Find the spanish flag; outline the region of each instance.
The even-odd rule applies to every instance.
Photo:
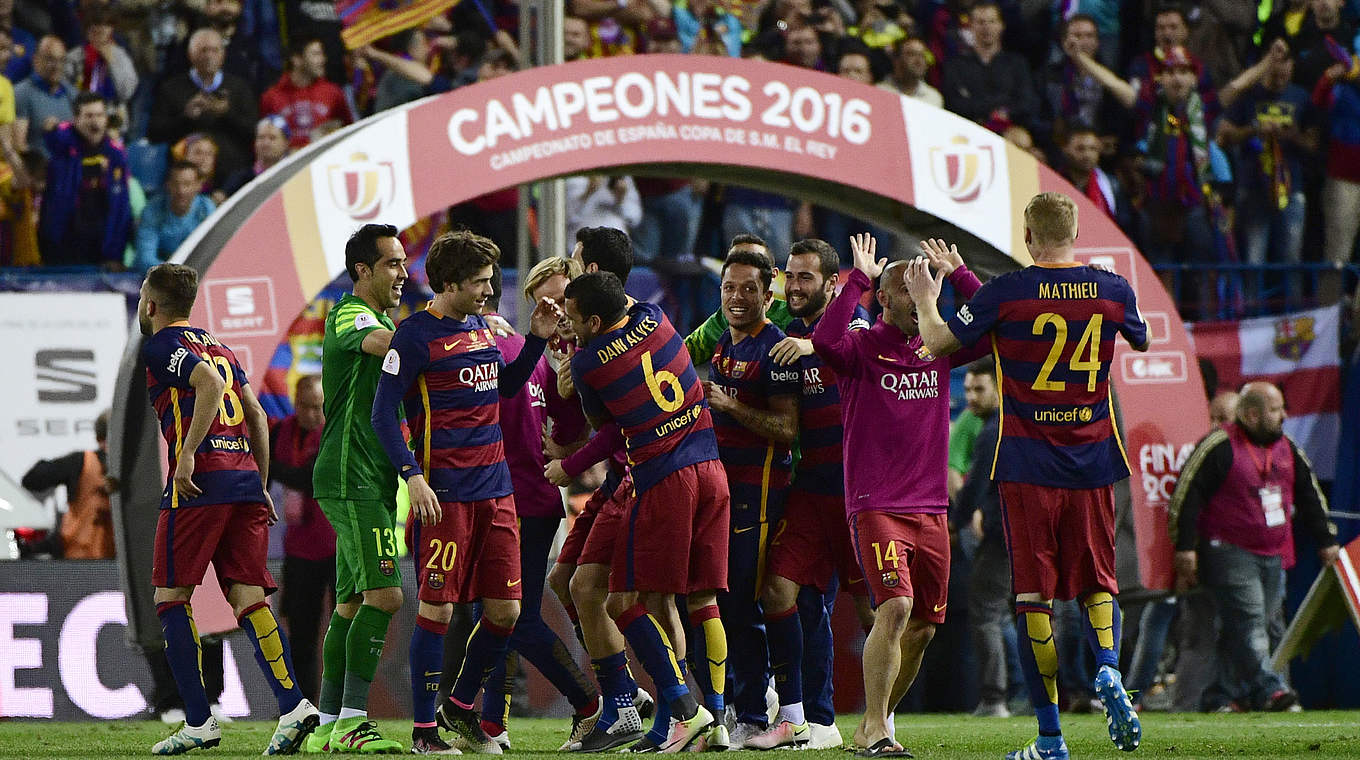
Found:
[[[340,0],[335,4],[343,26],[341,37],[348,49],[356,49],[406,29],[423,25],[426,21],[456,5],[460,0]]]

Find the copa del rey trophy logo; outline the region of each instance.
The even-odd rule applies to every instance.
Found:
[[[353,153],[348,163],[328,166],[327,172],[331,198],[336,206],[354,220],[366,222],[375,218],[393,201],[396,189],[395,172],[392,161],[373,161],[366,153]]]
[[[957,203],[968,203],[977,199],[992,183],[995,173],[995,161],[992,147],[973,145],[964,136],[956,136],[948,144],[930,148],[931,175],[935,185],[952,200]]]

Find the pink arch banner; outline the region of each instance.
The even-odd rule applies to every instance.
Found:
[[[344,241],[357,226],[374,220],[403,228],[432,213],[491,191],[554,176],[634,165],[702,176],[707,170],[733,180],[743,170],[802,183],[826,183],[901,205],[902,218],[910,207],[965,231],[1022,266],[1031,263],[1023,243],[1022,208],[1034,193],[1052,190],[1072,195],[1080,209],[1079,259],[1105,263],[1132,282],[1151,330],[1152,350],[1139,355],[1120,344],[1111,370],[1124,420],[1123,444],[1131,466],[1132,526],[1143,587],[1169,589],[1171,548],[1166,529],[1166,508],[1179,466],[1208,425],[1204,393],[1192,347],[1174,305],[1151,268],[1114,223],[1057,174],[988,130],[947,112],[889,92],[805,69],[763,62],[700,56],[631,56],[536,68],[427,99],[370,118],[287,162],[304,164],[255,207],[206,266],[193,319],[234,346],[249,372],[262,373],[287,324],[343,267]]]

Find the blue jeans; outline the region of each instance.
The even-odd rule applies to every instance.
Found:
[[[1269,667],[1270,643],[1268,629],[1269,621],[1283,601],[1282,559],[1277,556],[1260,556],[1226,542],[1214,541],[1202,545],[1199,551],[1199,578],[1214,598],[1221,624],[1218,641],[1219,673],[1209,691],[1245,701],[1244,706],[1255,708],[1263,706],[1273,693],[1286,687],[1283,677]]]
[[[640,263],[648,263],[659,257],[681,258],[693,256],[702,207],[702,198],[695,195],[691,187],[686,186],[668,195],[646,197],[642,198],[643,216],[641,224],[636,228],[633,240],[636,257]]]
[[[1306,201],[1303,191],[1291,192],[1288,205],[1282,210],[1251,200],[1245,200],[1239,205],[1238,224],[1242,234],[1243,252],[1246,263],[1257,265],[1265,263],[1298,263],[1301,259],[1301,251],[1306,213]]]
[[[1167,637],[1177,612],[1178,606],[1176,597],[1172,596],[1145,604],[1139,619],[1139,632],[1130,667],[1130,676],[1126,684],[1129,691],[1145,691],[1153,685],[1164,650]]]

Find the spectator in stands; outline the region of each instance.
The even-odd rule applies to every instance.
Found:
[[[222,38],[224,48],[222,70],[239,77],[248,84],[252,92],[259,93],[277,79],[283,60],[277,20],[271,3],[247,0],[253,7],[253,17],[248,24],[243,14],[243,0],[206,0],[197,27],[215,29]],[[193,65],[192,56],[188,62]]]
[[[892,73],[877,84],[881,88],[920,100],[933,106],[943,108],[944,102],[941,93],[925,81],[926,75],[934,61],[933,55],[923,40],[913,37],[907,37],[892,45]]]
[[[857,46],[844,46],[836,64],[836,72],[838,76],[868,85],[874,85],[876,76],[872,65],[870,52],[861,45]]]
[[[76,93],[74,87],[62,79],[62,70],[67,46],[56,36],[48,36],[43,38],[33,56],[32,75],[15,85],[16,124],[15,128],[16,148],[21,151],[30,147],[47,152],[43,137],[62,123],[70,121],[73,116],[72,103]]]
[[[366,46],[355,51],[361,61],[370,66],[380,66],[373,106],[376,111],[383,111],[425,96],[424,85],[402,74],[391,63],[390,59],[376,55],[374,51],[388,54],[423,67],[428,71],[428,60],[431,54],[431,47],[421,29],[408,29],[381,41],[376,46]]]
[[[1155,93],[1158,84],[1157,77],[1162,71],[1166,53],[1175,48],[1186,48],[1189,37],[1189,23],[1185,10],[1179,5],[1171,3],[1159,7],[1154,16],[1153,34],[1154,48],[1137,56],[1130,61],[1128,68],[1128,84],[1138,93],[1146,91],[1150,96]],[[1198,94],[1207,111],[1216,115],[1219,107],[1217,91],[1210,76],[1199,59],[1186,50],[1184,56],[1191,64],[1195,73]]]
[[[591,57],[591,38],[589,22],[579,16],[567,15],[563,21],[563,33],[564,63]]]
[[[1133,211],[1118,181],[1100,167],[1102,140],[1093,128],[1080,124],[1073,124],[1068,128],[1062,150],[1061,170],[1063,175],[1075,188],[1083,193],[1094,205],[1119,224],[1122,230],[1134,230]]]
[[[902,5],[895,2],[880,0],[856,0],[855,4],[854,25],[846,32],[851,36],[857,38],[874,50],[885,50],[891,48],[903,40],[916,35],[917,26],[915,21]]]
[[[1013,124],[1028,127],[1037,112],[1036,96],[1029,66],[1023,56],[1002,50],[1001,39],[1005,28],[1000,8],[996,3],[985,0],[973,6],[970,16],[971,47],[944,63],[941,89],[947,109],[1000,133]]]
[[[74,122],[61,125],[44,136],[50,159],[40,213],[39,242],[44,265],[99,265],[114,271],[122,270],[126,245],[131,235],[132,221],[126,155],[121,144],[112,141],[107,132],[108,116],[104,100],[94,93],[82,93],[76,97]]]
[[[1244,93],[1229,107],[1218,125],[1218,141],[1225,147],[1237,147],[1237,218],[1246,261],[1253,264],[1300,262],[1306,210],[1303,165],[1318,149],[1320,131],[1316,123],[1309,91],[1291,82],[1295,64],[1286,43],[1279,38],[1272,43],[1266,56],[1239,76],[1237,85]]]
[[[340,87],[325,78],[326,58],[324,47],[319,39],[296,41],[290,49],[286,71],[276,83],[261,96],[259,112],[262,116],[281,115],[287,123],[293,149],[304,147],[315,139],[353,121],[349,106]]]
[[[823,49],[821,39],[816,29],[809,25],[803,25],[789,29],[786,34],[784,62],[791,65],[819,71],[828,70],[823,55]]]
[[[1137,90],[1085,54],[1076,56],[1083,69],[1097,78],[1123,106],[1135,110],[1142,154],[1141,169],[1147,179],[1146,226],[1143,251],[1156,263],[1215,262],[1224,258],[1214,227],[1219,203],[1211,184],[1210,137],[1214,116],[1198,94],[1195,64],[1183,47],[1174,47],[1164,52],[1156,90]]]
[[[1039,109],[1033,132],[1041,146],[1050,151],[1066,145],[1068,132],[1075,124],[1093,128],[1099,136],[1113,143],[1123,116],[1113,99],[1106,97],[1104,89],[1094,77],[1082,70],[1074,56],[1079,53],[1100,60],[1100,37],[1095,19],[1089,15],[1077,14],[1066,19],[1059,33],[1062,55],[1046,63],[1039,75]]]
[[[114,39],[115,12],[109,8],[95,6],[84,15],[85,43],[67,52],[64,61],[65,80],[73,84],[78,90],[92,92],[101,95],[114,111],[122,115],[125,123],[126,107],[136,90],[139,79],[131,56]]]
[[[290,151],[290,143],[287,124],[281,116],[274,115],[263,117],[257,125],[254,146],[255,161],[251,167],[239,171],[227,179],[222,188],[223,192],[229,197],[287,156]]]
[[[154,197],[144,209],[137,226],[134,259],[129,263],[132,270],[144,272],[154,265],[167,260],[198,225],[215,211],[216,205],[209,197],[201,193],[202,184],[198,166],[193,163],[181,160],[174,163],[169,169],[165,183],[165,192]]]
[[[22,486],[35,494],[49,491],[59,485],[65,486],[67,502],[60,521],[60,529],[41,542],[28,547],[26,553],[46,553],[55,558],[76,559],[112,559],[115,553],[110,497],[118,488],[117,479],[107,473],[107,440],[110,411],[106,410],[95,419],[96,450],[74,451],[56,460],[40,460],[25,473],[21,481]]]
[[[956,495],[954,523],[958,531],[968,525],[978,541],[972,560],[968,595],[968,616],[978,663],[979,703],[972,714],[977,717],[1010,717],[1006,702],[1009,682],[1007,670],[1004,628],[1011,624],[1012,608],[1009,566],[998,489],[990,477],[992,453],[995,449],[999,430],[999,401],[994,366],[988,358],[969,366],[963,383],[968,410],[983,422],[973,444],[973,453],[966,477]],[[956,471],[951,461],[951,478]]]
[[[223,69],[225,46],[221,33],[214,29],[204,28],[196,31],[189,37],[188,52],[191,68],[187,71],[170,75],[162,83],[153,105],[147,136],[152,142],[175,143],[194,132],[209,136],[218,149],[217,171],[225,177],[249,165],[249,149],[257,119],[257,98],[247,81]]]
[[[677,0],[672,7],[672,16],[682,50],[687,53],[693,52],[700,39],[720,39],[730,57],[740,57],[742,48],[742,41],[745,31],[739,18],[730,11],[725,4],[709,0]],[[651,40],[656,38],[649,34]]]
[[[587,22],[591,39],[589,57],[605,57],[646,52],[643,31],[647,23],[659,15],[658,9],[648,0],[566,0],[566,12],[570,15],[580,17]]]
[[[1269,382],[1251,382],[1242,388],[1234,423],[1212,432],[1198,443],[1182,469],[1169,508],[1169,525],[1175,546],[1176,588],[1180,593],[1201,582],[1214,598],[1221,621],[1218,650],[1221,665],[1214,691],[1252,709],[1285,710],[1298,702],[1298,696],[1269,664],[1268,621],[1283,602],[1283,570],[1293,563],[1293,525],[1315,540],[1324,568],[1335,562],[1339,553],[1335,527],[1327,520],[1326,503],[1308,460],[1281,428],[1286,416],[1282,392]]]
[[[629,231],[642,222],[642,207],[638,192],[631,178],[627,175],[610,177],[602,174],[569,176],[565,181],[566,231],[571,236],[576,230],[587,227],[608,227]]]
[[[12,42],[12,55],[0,70],[12,82],[20,82],[27,78],[32,69],[32,57],[38,45],[33,35],[25,29],[16,25],[14,21],[14,0],[0,0],[0,29],[4,29]]]
[[[486,50],[486,40],[474,32],[463,31],[454,36],[452,46],[442,48],[438,57],[438,68],[434,71],[417,56],[423,44],[411,41],[408,58],[392,54],[373,46],[367,46],[360,49],[359,54],[385,67],[384,79],[393,76],[399,77],[418,87],[418,92],[399,85],[389,85],[397,90],[416,97],[450,91],[477,80],[481,58]]]
[[[38,205],[35,200],[40,197],[45,186],[47,159],[39,150],[28,150],[22,154],[20,167],[26,180],[22,183],[17,180],[18,175],[8,163],[0,164],[0,266],[39,266],[42,262],[37,238],[38,220]]]
[[[1259,28],[1258,3],[1239,0],[1196,0],[1197,19],[1190,32],[1188,46],[1203,62],[1205,72],[1213,82],[1228,82],[1240,74],[1246,66],[1247,62],[1258,57],[1253,37]],[[1267,42],[1275,37],[1266,37]]]
[[[221,203],[227,195],[220,187],[222,178],[217,169],[219,150],[211,137],[201,133],[192,133],[170,147],[169,154],[172,160],[191,163],[198,168],[201,192],[207,195],[216,203]]]
[[[347,79],[344,58],[347,52],[341,37],[343,26],[333,3],[308,0],[284,0],[280,5],[283,16],[281,20],[290,40],[305,40],[316,39],[322,42],[326,60],[326,78],[337,84],[347,84]]]
[[[271,426],[271,451],[270,479],[284,487],[282,511],[285,520],[282,612],[294,651],[293,662],[299,686],[308,699],[315,699],[320,685],[316,654],[323,608],[327,599],[334,596],[335,576],[335,532],[312,494],[312,475],[324,423],[323,392],[320,375],[299,377],[295,393],[293,414]]]
[[[1335,61],[1332,51],[1332,46],[1339,46],[1349,54],[1356,52],[1354,43],[1357,32],[1356,21],[1342,12],[1343,0],[1310,0],[1308,11],[1302,22],[1297,34],[1288,39],[1297,59],[1294,74],[1294,82],[1308,90],[1314,87],[1325,72]]]
[[[0,75],[0,158],[10,171],[9,187],[14,190],[23,190],[29,185],[30,179],[16,145],[22,138],[15,136],[16,122],[15,96],[13,84],[7,77]],[[14,45],[8,29],[0,26],[0,71],[4,70],[7,63],[12,57]]]
[[[1338,63],[1332,65],[1319,80],[1313,94],[1313,103],[1329,116],[1329,134],[1326,164],[1326,179],[1322,196],[1323,212],[1326,221],[1325,238],[1326,258],[1336,264],[1352,263],[1356,233],[1360,226],[1360,84],[1360,57],[1356,57],[1349,65]],[[1333,283],[1323,303],[1333,302],[1338,292]]]

